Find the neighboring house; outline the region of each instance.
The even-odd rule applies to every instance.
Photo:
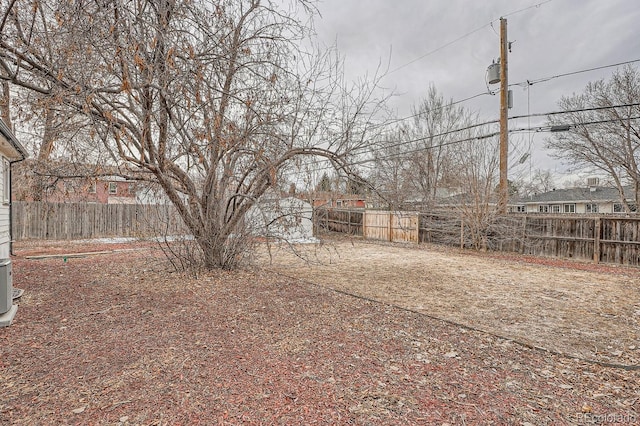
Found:
[[[171,204],[170,200],[163,189],[158,184],[147,182],[139,182],[136,186],[135,196],[137,204],[152,205],[167,204]],[[186,199],[186,196],[182,198]]]
[[[47,188],[46,193],[42,197],[42,201],[55,202],[83,202],[105,204],[136,204],[135,182],[118,176],[105,176],[96,178],[87,178],[59,181],[55,186]]]
[[[55,163],[50,167],[58,169],[52,172],[46,171],[52,175],[36,175],[36,162],[28,160],[20,165],[15,170],[22,180],[14,192],[14,199],[21,201],[42,201],[56,203],[79,203],[122,204],[135,204],[137,192],[140,186],[138,182],[114,175],[107,175],[95,177],[80,177],[85,173],[95,173],[94,167],[87,166],[85,171],[80,165],[68,165]],[[72,176],[56,176],[55,172],[66,173]],[[79,170],[72,168],[77,166]]]
[[[11,213],[10,204],[12,200],[11,167],[12,163],[23,160],[27,157],[27,153],[25,149],[19,142],[5,123],[0,119],[0,166],[2,171],[0,175],[0,243],[0,258],[9,258],[10,253],[11,235]]]
[[[600,214],[625,213],[624,205],[621,201],[617,187],[593,186],[582,188],[559,189],[535,195],[510,204],[510,212],[535,213],[564,214]],[[635,209],[635,204],[632,203],[631,188],[625,188],[625,196],[628,203]]]
[[[353,194],[343,194],[331,192],[316,192],[311,195],[313,203],[313,207],[342,208],[366,208],[366,197],[361,195]]]
[[[481,195],[477,195],[470,193],[460,193],[446,197],[438,198],[435,202],[435,209],[443,211],[449,210],[452,211],[457,211],[461,209],[468,209],[482,206],[497,208],[497,198],[492,194],[487,198]]]
[[[105,177],[101,177],[92,182],[90,190],[95,202],[105,204],[136,204],[136,182],[117,176],[107,176]],[[90,202],[92,200],[86,200]]]

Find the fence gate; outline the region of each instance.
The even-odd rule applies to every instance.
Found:
[[[419,221],[418,214],[413,212],[370,211],[366,211],[364,219],[364,234],[365,238],[375,239],[396,242],[418,242],[419,230]]]

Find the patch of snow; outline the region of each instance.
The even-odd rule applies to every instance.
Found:
[[[141,241],[155,241],[159,242],[166,241],[188,240],[192,240],[195,238],[191,235],[178,235],[176,236],[167,236],[146,238],[126,237],[121,237],[101,238],[81,240],[77,242],[84,243],[109,244],[116,244],[132,242]]]

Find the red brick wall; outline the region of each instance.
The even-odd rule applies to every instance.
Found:
[[[109,194],[109,181],[97,181],[95,185],[95,192],[90,192],[91,186],[88,182],[73,181],[75,182],[58,182],[55,187],[47,190],[42,197],[42,201],[53,202],[81,202],[108,203],[109,197],[120,197],[135,198],[134,188],[131,182],[121,181],[113,181],[116,185],[116,194]],[[31,201],[35,198],[31,196],[25,201]]]

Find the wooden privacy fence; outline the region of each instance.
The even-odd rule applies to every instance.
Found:
[[[366,238],[398,242],[418,242],[419,232],[419,219],[417,213],[405,212],[377,211],[326,209],[315,209],[315,216],[316,230],[324,230],[345,233],[362,236]]]
[[[366,238],[390,241],[401,241],[421,243],[427,242],[462,247],[470,247],[542,256],[579,259],[605,263],[640,266],[640,217],[628,217],[612,215],[594,216],[573,216],[511,215],[490,218],[483,223],[478,223],[477,218],[466,219],[451,213],[413,213],[380,211],[317,209],[316,214],[316,229],[348,233]]]
[[[418,214],[409,212],[375,211],[363,211],[364,221],[363,237],[367,238],[397,242],[418,242],[419,229],[418,228]]]
[[[314,233],[318,234],[319,232],[326,231],[330,231],[362,236],[363,234],[363,223],[364,211],[362,210],[358,211],[327,209],[314,209]]]
[[[36,239],[55,240],[85,239],[107,237],[145,237],[182,234],[184,230],[181,220],[172,205],[103,204],[74,203],[21,202],[12,202],[12,235],[14,240]]]

